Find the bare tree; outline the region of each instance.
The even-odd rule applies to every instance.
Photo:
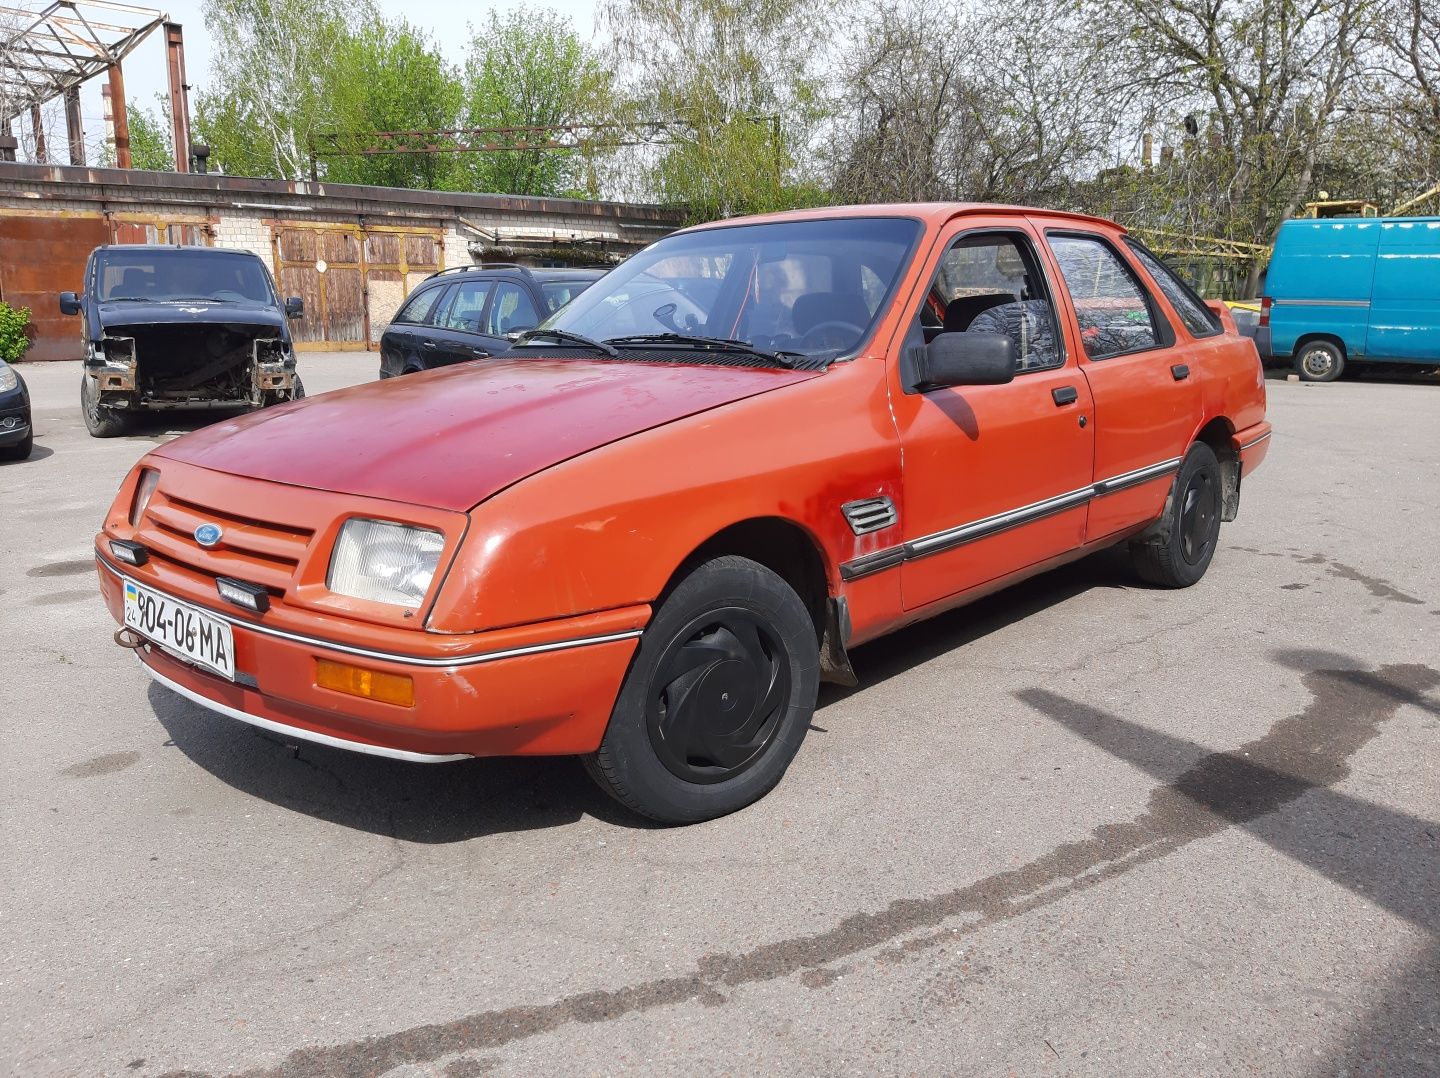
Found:
[[[1176,167],[1203,197],[1182,207],[1189,229],[1264,244],[1310,195],[1316,163],[1331,141],[1347,91],[1363,71],[1383,0],[1090,0],[1089,48],[1110,61],[1110,94],[1137,122],[1167,124],[1184,131]]]

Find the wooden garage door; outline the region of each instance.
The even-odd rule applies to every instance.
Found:
[[[94,218],[53,215],[26,215],[0,216],[0,298],[12,306],[30,308],[35,340],[26,357],[26,361],[69,360],[83,358],[80,318],[60,315],[57,294],[62,291],[81,291],[84,266],[92,249],[109,241],[107,222],[97,214]]]
[[[298,347],[309,349],[363,349],[377,346],[382,333],[414,283],[441,268],[443,246],[440,231],[393,228],[364,229],[349,225],[315,226],[282,223],[272,226],[278,280],[282,295],[301,295],[305,304],[305,317],[291,324]]]

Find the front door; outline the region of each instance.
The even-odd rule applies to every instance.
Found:
[[[1194,358],[1177,341],[1176,331],[1121,251],[1102,235],[1068,229],[1046,233],[1075,318],[1084,355],[1082,368],[1094,398],[1096,495],[1090,507],[1087,539],[1099,540],[1160,516],[1173,478],[1202,417],[1199,372],[1189,370]]]
[[[892,403],[902,447],[903,504],[901,517],[906,559],[901,570],[904,608],[917,609],[1021,570],[1083,544],[1093,456],[1090,393],[1056,314],[1053,287],[1036,252],[1034,233],[1011,217],[987,221],[968,216],[944,235],[931,271],[931,285],[914,313],[905,342],[906,359],[891,372]],[[1017,376],[1008,384],[918,390],[909,371],[930,339],[951,332],[1004,333],[1016,344]]]

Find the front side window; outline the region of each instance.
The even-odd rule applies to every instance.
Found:
[[[1156,348],[1159,341],[1148,298],[1138,281],[1116,253],[1101,239],[1069,235],[1051,235],[1050,244],[1060,266],[1064,282],[1074,304],[1082,343],[1089,359],[1103,359],[1126,353]]]
[[[482,316],[491,285],[485,281],[472,280],[460,282],[456,288],[448,309],[443,315],[440,323],[444,328],[473,333],[481,333],[483,324]]]
[[[1206,337],[1218,334],[1223,328],[1222,323],[1183,279],[1141,244],[1130,239],[1129,245],[1133,254],[1149,274],[1194,337]]]
[[[1018,372],[1058,367],[1063,361],[1054,309],[1044,279],[1027,240],[1010,232],[966,235],[956,240],[944,254],[918,318],[927,342],[945,332],[982,332],[1008,335],[1014,344]]]
[[[855,350],[866,338],[894,288],[919,234],[919,222],[904,218],[839,218],[714,227],[665,237],[604,276],[546,321],[543,326],[602,340],[656,334],[740,340],[765,351],[806,357],[824,363]]]
[[[424,324],[430,321],[435,311],[437,301],[446,289],[442,287],[434,287],[415,293],[392,320],[397,323],[416,324]]]
[[[509,282],[501,282],[496,287],[495,295],[489,311],[485,333],[490,336],[503,337],[508,334],[534,328],[539,321],[534,305],[528,294],[519,285]]]

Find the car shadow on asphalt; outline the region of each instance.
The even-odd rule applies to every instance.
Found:
[[[577,759],[566,757],[513,757],[424,765],[370,756],[310,743],[287,743],[285,737],[212,713],[154,683],[149,688],[149,703],[176,748],[216,778],[249,796],[340,825],[419,843],[453,843],[493,834],[546,828],[572,823],[587,815],[630,829],[659,827],[615,803],[592,782]],[[1027,581],[1003,592],[858,649],[854,656],[861,689],[871,688],[937,656],[1091,589],[1137,586],[1123,554],[1107,550]],[[822,686],[820,709],[856,690]]]

